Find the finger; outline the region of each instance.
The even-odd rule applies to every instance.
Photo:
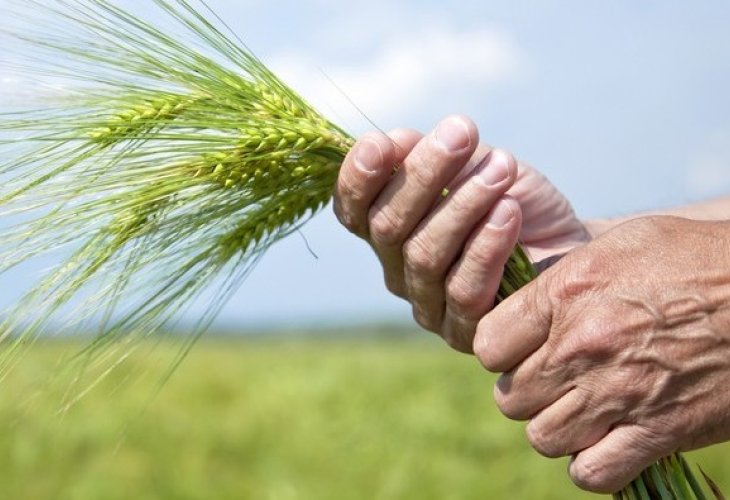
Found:
[[[510,188],[516,177],[517,164],[513,157],[506,152],[495,150],[486,156],[471,175],[450,191],[446,199],[419,226],[405,243],[403,248],[406,288],[414,307],[423,311],[419,321],[424,328],[439,332],[442,324],[445,297],[444,284],[445,276],[463,250],[465,242],[480,220],[484,218],[499,198]]]
[[[367,238],[367,214],[373,202],[392,177],[394,168],[405,158],[422,136],[416,131],[405,129],[396,129],[387,136],[381,133],[369,133],[362,137],[348,154],[343,162],[335,188],[334,211],[340,221],[347,229],[363,238]]]
[[[555,364],[551,362],[553,357],[552,351],[544,346],[528,357],[514,368],[500,376],[494,387],[494,395],[495,401],[501,412],[509,418],[516,420],[528,420],[545,408],[559,400],[575,386],[575,379],[571,369],[563,364]]]
[[[618,421],[619,417],[615,412],[607,411],[601,411],[596,404],[594,394],[577,387],[552,404],[546,407],[533,418],[526,427],[526,432],[530,443],[539,453],[550,458],[556,458],[574,454],[595,444],[607,435],[612,425]]]
[[[454,315],[452,311],[446,307],[443,314],[444,318],[440,335],[453,350],[467,354],[473,354],[472,341],[478,320],[473,320]]]
[[[390,287],[395,283],[402,281],[403,269],[402,247],[405,240],[426,215],[453,177],[461,170],[471,157],[478,142],[478,133],[474,124],[467,118],[456,116],[442,121],[435,131],[421,140],[402,163],[397,172],[380,194],[370,210],[369,217],[370,239],[382,263],[386,277],[386,281],[390,280]]]
[[[538,261],[558,253],[565,253],[576,245],[576,241],[585,241],[587,234],[580,220],[576,217],[570,204],[543,175],[528,165],[520,164],[518,179],[510,193],[520,200],[524,214],[529,214],[522,229],[522,238],[528,241],[537,242],[551,242],[546,246],[532,245],[530,254]]]
[[[399,128],[391,131],[387,134],[395,148],[396,162],[396,169],[398,169],[408,155],[423,138],[424,134],[412,129],[403,128]]]
[[[598,493],[612,493],[620,490],[641,474],[641,472],[653,463],[673,451],[668,446],[666,439],[660,437],[655,433],[637,425],[626,425],[616,427],[594,445],[578,453],[570,463],[569,472],[574,483],[583,489]]]
[[[409,129],[397,129],[388,133],[396,149],[396,167],[391,175],[391,180],[396,171],[413,149],[423,138],[423,134]],[[402,267],[387,267],[383,264],[384,276],[386,285],[389,291],[400,297],[405,297],[405,287]],[[363,215],[366,220],[365,224],[367,225],[367,214],[369,208]],[[369,228],[367,237],[371,245]],[[381,258],[381,263],[385,260]],[[377,253],[377,249],[373,248]]]
[[[392,175],[392,170],[396,163],[395,149],[390,139],[382,133],[369,133],[358,140],[343,162],[335,188],[334,200],[334,209],[338,219],[348,230],[363,238],[367,237],[367,213],[373,201],[381,191]]]
[[[452,179],[446,186],[447,189],[445,191],[446,195],[452,192],[468,178],[474,175],[475,171],[483,166],[485,160],[494,148],[483,142],[480,142],[476,148],[475,151],[470,159],[466,164]],[[437,198],[436,203],[442,202],[444,197],[444,196]]]
[[[486,218],[467,242],[462,255],[449,272],[445,286],[445,317],[442,334],[445,340],[454,348],[463,352],[471,353],[476,326],[480,320],[493,305],[495,295],[498,289],[504,267],[517,240],[521,221],[521,214],[518,202],[506,194],[497,201]]]
[[[552,325],[551,283],[550,278],[551,272],[540,276],[502,302],[479,322],[474,342],[474,350],[479,360],[487,370],[495,372],[506,372],[511,370],[541,346],[548,338]]]

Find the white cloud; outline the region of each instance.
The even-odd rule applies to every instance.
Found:
[[[519,80],[527,71],[526,57],[506,33],[500,30],[484,28],[466,31],[441,27],[433,27],[395,36],[378,45],[379,49],[369,58],[337,64],[319,62],[303,52],[289,52],[275,55],[267,61],[277,73],[318,107],[325,111],[334,108],[334,118],[342,117],[351,122],[358,115],[341,95],[335,103],[338,91],[318,70],[320,67],[343,92],[369,116],[379,122],[398,117],[400,121],[416,115],[419,108],[433,105],[448,94],[462,97],[466,94],[483,97],[488,86]]]
[[[33,79],[8,73],[0,73],[0,109],[5,112],[8,106],[12,107],[25,104],[41,102],[45,99],[55,97],[62,97],[68,94],[68,87],[59,79],[55,79],[51,77],[38,77]]]
[[[686,171],[687,187],[691,196],[696,197],[712,196],[727,193],[730,189],[730,130],[716,131],[695,151]]]
[[[30,86],[22,78],[9,74],[0,74],[0,97],[3,105],[10,104],[15,104],[11,101],[14,99],[27,98],[31,97],[35,94],[30,90]]]
[[[10,49],[0,54],[0,111],[7,111],[7,107],[53,97],[66,95],[68,91],[66,82],[49,71],[44,71],[44,66],[36,54],[25,45],[20,45],[9,38],[3,38],[0,34],[0,47],[4,43],[8,44],[15,43]]]

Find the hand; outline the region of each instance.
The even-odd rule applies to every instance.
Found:
[[[627,222],[568,255],[527,286],[503,302],[480,322],[474,345],[477,356],[489,371],[504,372],[495,386],[495,396],[501,411],[511,418],[530,421],[527,428],[528,439],[539,452],[550,457],[573,455],[569,472],[578,486],[601,493],[620,490],[655,460],[679,450],[687,450],[730,439],[730,222],[700,222],[668,217],[654,217]]]
[[[480,145],[476,126],[466,117],[453,116],[440,123],[436,130],[425,136],[411,130],[397,130],[388,135],[371,132],[359,140],[343,164],[335,192],[335,212],[344,226],[371,244],[382,264],[388,290],[412,303],[415,318],[420,325],[443,336],[453,348],[472,353],[472,341],[478,320],[492,308],[505,262],[519,238],[534,260],[540,260],[564,252],[588,239],[588,234],[574,215],[569,204],[545,178],[526,165],[518,164],[509,153]]]

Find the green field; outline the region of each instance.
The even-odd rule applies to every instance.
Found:
[[[153,397],[153,385],[165,356],[139,354],[64,415],[55,417],[49,409],[59,407],[59,387],[36,393],[31,389],[53,372],[53,364],[67,344],[39,344],[3,384],[0,405],[0,499],[541,499],[600,498],[576,491],[565,474],[566,460],[548,460],[532,452],[524,439],[523,424],[507,421],[493,407],[491,396],[493,376],[486,374],[472,358],[453,353],[436,340],[349,340],[209,340],[200,342],[159,394]],[[720,446],[691,456],[691,462],[700,462],[726,491],[730,491],[730,446]],[[129,373],[149,372],[149,377],[127,379]],[[156,353],[172,352],[173,346],[162,345]]]

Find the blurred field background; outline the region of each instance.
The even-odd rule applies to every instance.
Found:
[[[542,499],[599,498],[574,489],[565,472],[567,460],[548,460],[531,451],[523,435],[523,424],[505,420],[492,405],[492,376],[483,371],[474,359],[451,352],[441,342],[424,334],[376,334],[356,333],[337,339],[272,335],[253,339],[210,337],[200,342],[159,392],[153,391],[164,361],[179,349],[175,343],[161,343],[152,352],[142,349],[64,415],[55,414],[62,399],[63,384],[35,392],[53,372],[60,355],[78,350],[79,344],[62,341],[39,343],[4,383],[0,404],[0,471],[1,499]],[[729,492],[730,446],[719,446],[690,456],[690,462],[698,462]],[[145,371],[148,377],[129,378]]]

